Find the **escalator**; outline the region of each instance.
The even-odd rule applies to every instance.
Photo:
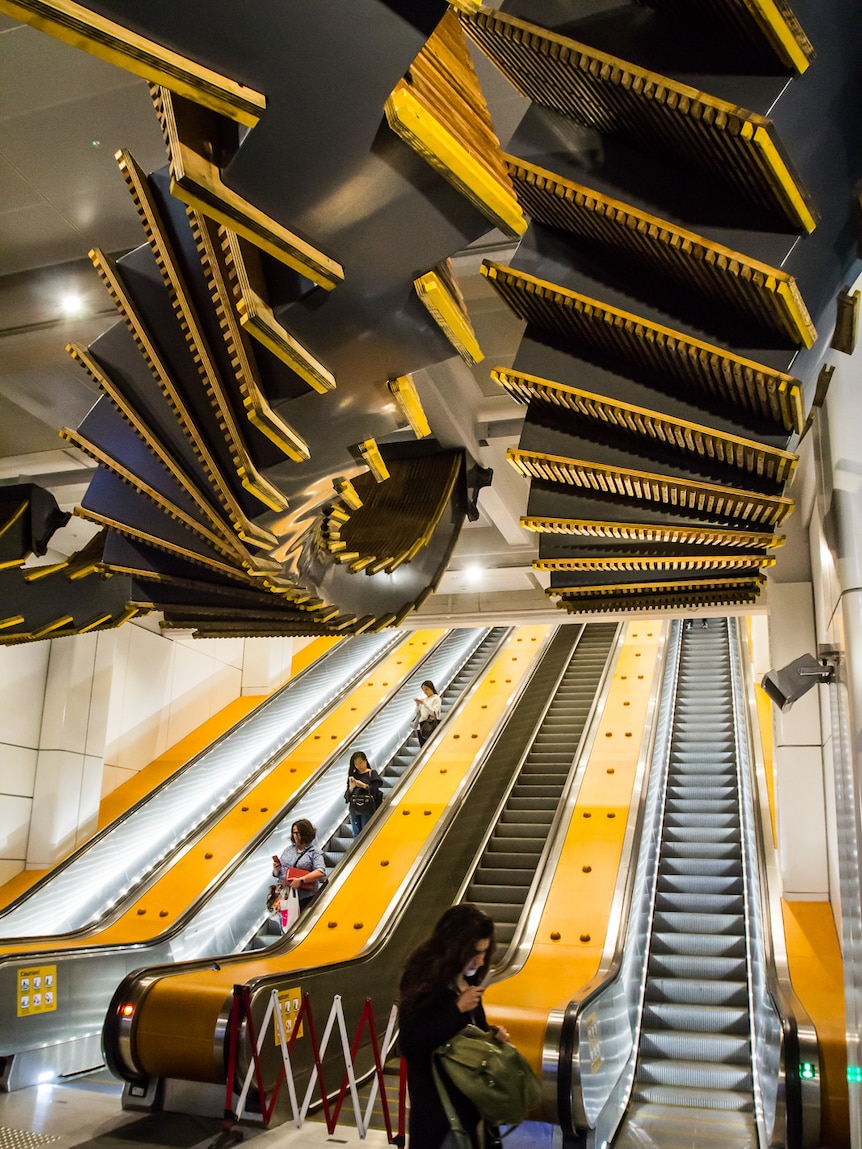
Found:
[[[187,848],[206,823],[216,820],[221,810],[256,779],[345,691],[349,689],[400,640],[393,634],[360,635],[336,646],[293,679],[124,814],[89,840],[0,913],[0,938],[9,943],[27,937],[68,934],[94,928],[179,851]]]
[[[713,620],[708,627],[684,634],[680,659],[676,711],[672,738],[644,1006],[629,1124],[635,1125],[640,1103],[724,1111],[726,1125],[732,1126],[733,1144],[741,1147],[757,1145],[754,1106],[742,844],[730,667],[726,620]]]
[[[771,826],[764,834],[762,803],[757,799],[749,716],[752,706],[735,620],[712,619],[674,626],[648,786],[635,847],[637,870],[621,877],[623,927],[610,960],[583,997],[570,1002],[561,1019],[552,1019],[548,1033],[560,1049],[555,1093],[566,1146],[622,1146],[712,1143],[751,1149],[770,1145],[809,1146],[815,1093],[803,1090],[798,1071],[803,1060],[817,1067],[816,1035],[788,980],[778,975],[784,969],[782,924],[765,879],[774,872]]]
[[[274,990],[308,993],[318,1011],[339,995],[350,1026],[366,998],[371,998],[377,1016],[384,1019],[391,1006],[404,958],[442,911],[464,892],[464,879],[481,861],[489,826],[496,825],[562,677],[572,662],[581,660],[581,673],[590,683],[582,705],[589,714],[614,647],[616,628],[601,624],[604,658],[582,640],[594,626],[560,626],[509,712],[504,712],[480,760],[463,765],[481,746],[465,755],[473,721],[464,710],[452,732],[434,735],[422,797],[403,796],[372,836],[365,831],[358,840],[360,848],[327,908],[309,919],[291,949],[283,947],[252,962],[230,959],[217,970],[193,963],[184,969],[161,967],[138,970],[119,987],[106,1020],[104,1040],[111,1070],[128,1081],[126,1098],[153,1094],[155,1082],[161,1081],[161,1094],[172,1107],[206,1097],[209,1084],[225,1080],[225,1039],[233,985],[247,984],[256,1028]],[[309,1051],[301,1042],[291,1059],[300,1084],[311,1067],[303,1062]],[[449,785],[452,797],[438,815],[427,796]],[[277,1071],[277,1052],[267,1042],[262,1055],[265,1075]],[[475,712],[492,713],[495,694],[479,694]],[[498,683],[490,689],[512,693],[501,672],[492,669],[486,681]],[[508,666],[515,647],[508,646],[495,666]],[[466,772],[462,780],[450,782],[456,760]],[[577,756],[577,744],[568,744],[569,772]],[[420,830],[428,836],[423,845],[415,833]],[[193,1083],[200,1083],[201,1094],[193,1093]]]
[[[129,970],[148,960],[180,960],[240,951],[252,939],[265,916],[264,898],[271,854],[281,849],[300,800],[303,813],[312,815],[326,835],[343,819],[344,757],[351,742],[340,740],[333,754],[320,751],[319,725],[302,740],[293,739],[293,748],[266,781],[271,790],[272,777],[300,778],[281,799],[282,808],[268,812],[268,799],[252,821],[248,798],[235,803],[236,825],[223,841],[198,850],[199,860],[186,849],[164,879],[169,883],[177,867],[218,865],[221,871],[192,881],[176,913],[157,917],[148,929],[145,923],[153,918],[153,886],[118,919],[118,925],[74,939],[51,938],[47,944],[28,939],[0,957],[2,1044],[0,1048],[0,1084],[11,1090],[35,1080],[42,1072],[71,1073],[100,1063],[99,1031],[112,990]],[[383,758],[402,744],[410,729],[413,708],[409,701],[422,679],[432,672],[445,685],[470,661],[474,674],[508,632],[507,628],[451,631],[438,641],[401,637],[400,643],[418,647],[413,653],[393,642],[371,644],[379,652],[373,662],[385,680],[409,669],[406,681],[389,688],[388,680],[375,685],[364,679],[376,699],[384,689],[383,706],[358,728],[369,746]],[[312,687],[331,702],[335,687],[344,711],[362,710],[364,704],[355,691],[356,675],[330,674],[336,686],[309,673],[295,724],[297,731],[306,730],[320,703],[308,695]],[[57,988],[53,1010],[30,1016],[15,1015],[21,970],[49,968]],[[300,752],[311,762],[312,774],[289,774],[289,764]],[[131,945],[120,927],[127,920],[142,933]],[[369,671],[369,643],[359,643],[363,671]],[[209,803],[225,814],[210,791]],[[358,715],[348,717],[353,732]]]
[[[492,627],[451,679],[440,687],[441,709],[441,726],[454,706],[487,663],[492,654],[499,646],[507,631],[507,627]],[[415,727],[412,723],[406,737],[394,753],[377,768],[383,780],[382,794],[385,799],[413,764],[421,749]],[[338,864],[353,844],[353,839],[349,815],[345,815],[326,843],[324,854],[328,874]],[[441,681],[430,666],[425,672],[436,683]],[[373,759],[372,765],[379,766]]]
[[[512,941],[530,892],[541,869],[541,861],[583,734],[617,629],[616,623],[597,623],[585,628],[553,691],[539,727],[496,821],[463,899],[479,906],[495,921],[498,944],[502,952]]]

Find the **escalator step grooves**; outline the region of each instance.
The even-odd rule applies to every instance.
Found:
[[[658,875],[633,1100],[663,1106],[753,1111],[746,927],[734,719],[727,620],[710,620],[708,627],[685,627],[681,636],[677,688],[661,834]]]

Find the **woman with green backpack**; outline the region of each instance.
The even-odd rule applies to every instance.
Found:
[[[400,986],[400,1046],[407,1065],[410,1106],[409,1149],[489,1148],[497,1131],[484,1128],[478,1107],[448,1077],[444,1082],[436,1062],[439,1049],[470,1025],[502,1043],[509,1041],[505,1028],[488,1026],[482,1004],[483,983],[495,950],[495,932],[493,920],[476,907],[467,903],[450,907],[438,921],[430,938],[420,945],[407,960]]]

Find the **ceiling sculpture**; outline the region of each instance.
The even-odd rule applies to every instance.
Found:
[[[494,227],[521,242],[509,263],[486,262],[482,273],[527,328],[512,366],[488,364],[491,376],[527,413],[510,465],[531,481],[525,527],[540,534],[539,569],[551,572],[550,596],[571,613],[755,602],[793,504],[785,492],[805,425],[819,327],[851,259],[852,162],[836,168],[835,132],[854,158],[853,135],[833,114],[846,34],[837,0],[797,15],[767,0],[602,5],[515,0],[499,11],[435,0],[307,0],[246,10],[215,0],[202,22],[183,4],[0,0],[0,9],[149,79],[168,166],[146,174],[127,150],[116,156],[147,241],[116,260],[95,249],[90,258],[121,319],[92,344],[68,349],[102,394],[82,423],[62,434],[99,464],[78,513],[104,530],[65,565],[21,569],[24,559],[59,522],[38,488],[5,488],[0,573],[0,642],[18,642],[113,626],[139,611],[161,610],[165,625],[208,635],[351,633],[396,624],[431,593],[446,567],[474,491],[489,480],[463,444],[434,438],[413,375],[458,355],[471,364],[483,358],[448,259]],[[504,153],[471,62],[468,41],[487,55],[532,106]],[[808,37],[810,18],[827,50],[831,71],[818,71]],[[831,133],[812,133],[830,108]]]

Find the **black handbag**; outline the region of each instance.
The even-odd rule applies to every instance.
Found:
[[[355,789],[351,794],[349,801],[349,810],[351,814],[359,816],[368,816],[374,813],[376,809],[376,805],[373,793],[367,789]]]

